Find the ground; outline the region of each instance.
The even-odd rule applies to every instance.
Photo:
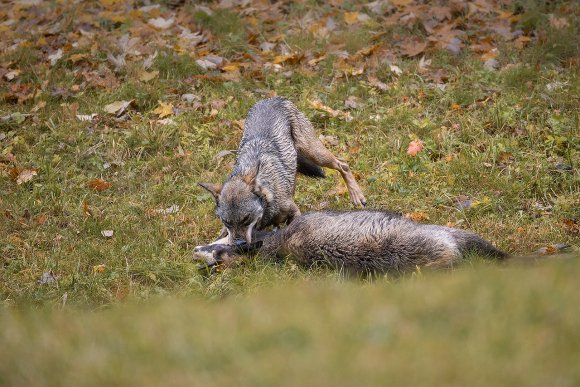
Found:
[[[364,2],[248,2],[192,3],[166,2],[153,6],[112,0],[72,4],[15,2],[0,10],[0,289],[3,353],[0,357],[0,384],[59,384],[61,372],[71,384],[84,379],[122,383],[136,376],[127,370],[140,364],[139,384],[193,382],[272,384],[292,372],[312,385],[389,379],[415,384],[430,381],[456,385],[497,376],[503,384],[579,384],[573,354],[578,352],[578,261],[580,202],[578,138],[579,110],[578,4],[564,1],[543,2],[527,1],[423,2],[407,0]],[[417,271],[403,275],[353,281],[326,269],[313,270],[251,258],[242,265],[209,275],[198,272],[190,256],[195,245],[213,240],[220,230],[211,196],[195,184],[201,181],[222,182],[231,169],[247,111],[256,101],[276,94],[291,99],[310,118],[327,147],[350,164],[366,195],[369,207],[400,211],[415,220],[473,230],[512,255],[526,255],[539,249],[550,254],[557,244],[571,245],[567,257],[500,265],[474,257],[453,270],[442,272]],[[339,174],[329,171],[326,180],[298,178],[296,201],[302,211],[352,208]]]

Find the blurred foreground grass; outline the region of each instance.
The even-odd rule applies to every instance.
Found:
[[[0,314],[0,385],[46,385],[55,386],[98,385],[179,386],[183,385],[322,386],[373,385],[574,386],[580,384],[580,335],[579,280],[580,262],[576,259],[560,259],[551,261],[503,266],[468,267],[449,273],[417,274],[394,283],[379,281],[372,283],[340,282],[323,280],[289,281],[244,295],[213,302],[193,297],[163,298],[88,313],[69,308],[62,310],[3,310]]]

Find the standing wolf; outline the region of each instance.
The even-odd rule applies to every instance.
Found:
[[[309,120],[287,99],[277,97],[257,102],[251,109],[245,121],[243,136],[237,154],[237,158],[232,172],[223,185],[208,183],[199,184],[211,193],[216,201],[216,214],[224,225],[221,237],[215,244],[230,244],[237,240],[245,240],[251,242],[252,230],[258,230],[291,222],[301,212],[293,200],[297,171],[309,176],[324,177],[323,167],[334,169],[340,172],[346,184],[352,201],[355,206],[366,206],[366,200],[347,164],[339,160],[319,141]]]
[[[342,212],[326,211],[306,213],[297,218],[286,228],[262,235],[256,235],[257,242],[250,245],[241,245],[237,247],[221,245],[197,246],[193,256],[210,264],[218,262],[231,263],[238,258],[238,254],[261,246],[260,255],[270,258],[283,258],[288,257],[307,267],[321,263],[350,272],[367,273],[402,272],[420,266],[446,267],[454,264],[470,252],[487,257],[502,259],[508,256],[477,235],[467,231],[436,225],[420,224],[391,212],[363,210]]]

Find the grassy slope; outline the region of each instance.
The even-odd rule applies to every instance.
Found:
[[[233,385],[367,385],[371,384],[509,386],[577,385],[580,381],[579,358],[580,345],[577,274],[580,264],[576,259],[534,265],[464,269],[436,275],[416,276],[403,282],[370,284],[316,280],[285,282],[245,296],[212,302],[197,298],[159,299],[144,303],[119,306],[100,312],[29,310],[0,315],[0,383],[4,385]]]
[[[531,6],[520,23],[543,30],[543,40],[522,50],[501,46],[501,71],[486,71],[477,57],[465,50],[458,57],[439,50],[429,54],[432,65],[450,76],[445,91],[430,87],[428,76],[417,69],[417,59],[396,59],[404,74],[396,78],[383,62],[375,71],[391,87],[384,93],[370,87],[365,77],[335,78],[334,57],[322,61],[315,73],[304,73],[295,68],[291,78],[264,70],[264,77],[236,82],[182,82],[191,74],[200,72],[189,57],[162,50],[151,70],[159,71],[159,77],[148,83],[137,81],[129,68],[120,87],[110,91],[88,89],[63,102],[79,102],[79,113],[101,112],[100,107],[120,99],[137,99],[131,121],[120,123],[104,116],[97,124],[81,122],[63,113],[62,101],[45,90],[39,98],[48,105],[22,124],[2,121],[1,152],[15,154],[19,166],[38,168],[39,174],[31,182],[17,186],[4,170],[0,179],[0,208],[11,215],[0,217],[0,296],[3,301],[0,375],[16,385],[27,376],[34,383],[59,384],[57,369],[68,374],[69,380],[130,380],[175,382],[232,381],[268,382],[294,371],[312,384],[389,377],[398,381],[459,383],[478,377],[500,376],[506,385],[525,379],[530,384],[579,381],[572,364],[578,314],[576,304],[578,263],[562,261],[530,268],[499,269],[479,262],[444,275],[411,275],[390,283],[384,278],[374,284],[342,282],[338,274],[254,261],[209,278],[201,277],[189,260],[193,245],[211,240],[219,230],[211,198],[194,185],[199,180],[219,181],[225,177],[233,161],[228,155],[219,163],[211,158],[222,149],[235,149],[242,132],[235,124],[262,95],[257,89],[270,89],[295,101],[323,135],[338,137],[339,145],[329,147],[357,172],[371,207],[427,213],[430,222],[470,228],[513,254],[523,254],[550,243],[579,244],[578,236],[561,225],[564,219],[578,219],[578,89],[576,29],[573,25],[560,31],[549,27],[547,11]],[[324,181],[299,178],[296,200],[302,210],[350,207],[338,176],[332,172]],[[254,49],[248,46],[242,20],[225,11],[197,20],[214,33],[221,55]],[[175,117],[175,126],[149,127],[158,100],[177,103],[181,93],[196,93],[204,103],[232,98],[214,117],[208,110],[188,111]],[[9,307],[77,305],[95,308],[169,294],[187,297],[180,301],[155,301],[99,313],[11,311]],[[337,109],[353,94],[363,101],[350,123],[312,109],[308,100],[316,98]],[[353,33],[336,33],[351,54],[372,43],[371,34],[381,27],[371,24]],[[60,62],[45,75],[52,83],[68,87],[78,82],[69,62]],[[41,59],[37,50],[25,47],[3,54],[3,62],[15,61],[22,70]],[[288,35],[288,41],[295,49],[325,50],[327,42]],[[412,136],[423,138],[428,149],[414,159],[404,153]],[[37,100],[18,105],[0,101],[1,116],[16,111],[29,112]],[[113,187],[100,193],[88,189],[85,182],[98,176],[110,182]],[[458,210],[452,199],[460,195],[468,195],[480,203],[467,210]],[[53,271],[58,283],[39,285],[41,274]],[[381,44],[410,31],[387,29]],[[298,5],[290,9],[289,18],[303,17],[308,7]],[[179,204],[180,212],[164,216],[154,210]],[[105,229],[115,230],[112,240],[100,236]],[[556,169],[559,162],[573,167],[573,172]],[[90,206],[93,216],[85,215],[83,202]],[[29,82],[42,82],[25,70]],[[128,367],[141,367],[142,375]],[[547,84],[561,85],[548,91]]]

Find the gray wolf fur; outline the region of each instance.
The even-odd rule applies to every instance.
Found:
[[[350,272],[366,273],[404,272],[417,266],[446,267],[451,266],[470,252],[483,256],[499,259],[507,258],[507,254],[501,251],[477,235],[467,231],[437,225],[419,224],[396,213],[369,210],[357,211],[332,211],[310,212],[296,218],[288,227],[269,233],[256,236],[255,248],[261,245],[260,255],[270,258],[289,258],[306,267],[321,263]],[[209,263],[222,262],[229,264],[237,261],[239,253],[251,250],[246,244],[239,247],[218,245],[220,246],[199,246],[193,254]]]
[[[216,243],[230,244],[237,240],[251,241],[253,229],[260,230],[270,226],[276,227],[284,223],[288,224],[301,212],[293,200],[297,171],[310,176],[324,177],[323,167],[334,169],[340,172],[346,184],[352,201],[355,206],[366,206],[366,200],[349,167],[346,163],[337,159],[331,152],[327,150],[317,137],[310,121],[287,99],[278,97],[257,102],[251,109],[245,121],[243,136],[237,154],[237,158],[232,172],[223,185],[208,183],[199,184],[213,195],[217,204],[215,212],[224,225],[221,237]]]

